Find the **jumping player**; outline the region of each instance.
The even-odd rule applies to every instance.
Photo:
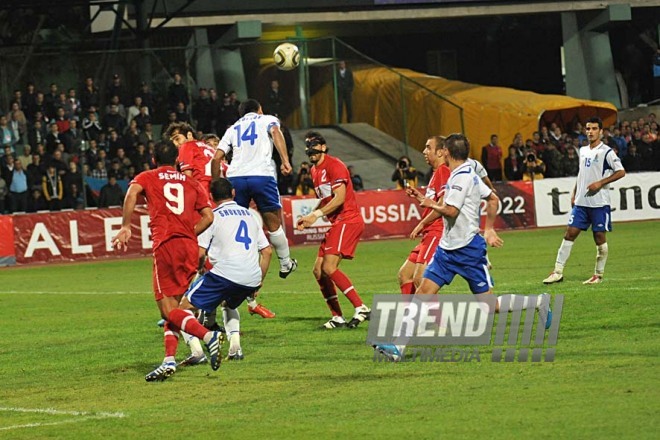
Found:
[[[337,158],[327,154],[328,149],[324,137],[318,132],[311,131],[306,134],[306,153],[313,165],[311,172],[317,197],[321,200],[316,210],[297,221],[297,229],[302,230],[313,225],[321,217],[325,216],[332,225],[320,246],[313,270],[314,275],[320,287],[321,291],[332,314],[332,318],[324,324],[323,328],[332,329],[343,327],[356,328],[359,324],[370,318],[371,311],[362,301],[350,280],[338,267],[343,259],[352,259],[365,225],[357,204],[349,171],[343,162]],[[337,296],[335,286],[339,288],[355,308],[353,318],[346,324]]]

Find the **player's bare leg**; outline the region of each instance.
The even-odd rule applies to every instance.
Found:
[[[401,294],[414,294],[415,290],[414,275],[415,277],[416,264],[406,259],[400,268],[398,274],[398,278]]]
[[[324,276],[329,278],[339,290],[341,290],[355,308],[355,312],[352,319],[348,323],[348,328],[356,328],[358,325],[366,320],[369,320],[371,311],[364,303],[354,287],[352,282],[338,267],[342,259],[341,255],[325,254],[321,266],[321,270]]]
[[[559,248],[554,269],[548,277],[542,281],[545,284],[550,284],[563,281],[563,271],[566,263],[570,256],[574,242],[581,232],[578,228],[571,226],[567,226],[565,233],[564,238]]]
[[[415,290],[420,286],[424,278],[423,279],[424,272],[427,268],[427,264],[423,263],[417,263],[414,268],[413,281],[415,288]]]
[[[606,231],[597,231],[593,233],[594,241],[597,247],[597,254],[594,275],[590,278],[582,283],[584,284],[598,284],[602,282],[605,267],[608,255],[608,247],[606,239]]]
[[[297,261],[290,258],[290,252],[287,238],[281,224],[281,209],[267,212],[260,212],[269,235],[269,239],[277,254],[280,265],[280,278],[285,278],[297,268]]]

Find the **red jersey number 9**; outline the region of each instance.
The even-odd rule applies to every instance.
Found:
[[[178,215],[182,214],[184,210],[184,189],[182,183],[166,183],[163,188],[164,195],[167,200],[166,204],[167,208],[175,214]]]

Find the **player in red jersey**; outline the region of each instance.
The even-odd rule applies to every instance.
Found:
[[[173,168],[178,153],[173,143],[162,143],[157,146],[155,157],[158,168],[140,173],[131,183],[124,200],[122,227],[113,240],[113,245],[120,250],[125,249],[131,236],[131,219],[139,194],[144,194],[147,200],[153,246],[153,287],[156,301],[163,318],[167,320],[164,326],[165,356],[163,363],[144,378],[148,381],[163,380],[176,372],[175,356],[178,343],[178,332],[183,330],[205,341],[211,357],[211,366],[215,370],[219,367],[222,336],[219,332],[210,332],[195,320],[193,314],[178,308],[181,297],[186,291],[196,272],[198,251],[197,236],[213,223],[213,214],[206,190],[198,182]]]
[[[212,178],[212,160],[220,140],[215,135],[207,137],[211,144],[195,140],[193,128],[188,124],[184,122],[171,124],[164,135],[171,140],[179,149],[178,164],[180,170],[187,175],[191,176],[199,181],[208,192],[209,200],[212,201],[212,197],[210,193],[210,185]],[[263,305],[257,303],[255,297],[249,297],[247,301],[248,305],[248,310],[250,314],[257,314],[267,319],[275,317],[275,314]],[[221,170],[226,173],[227,167],[226,161],[224,166],[220,164]],[[191,346],[194,358],[194,347]]]
[[[215,150],[217,150],[220,142],[220,138],[214,132],[209,134],[205,134],[202,138],[203,142],[204,142]],[[219,177],[226,178],[229,165],[226,156],[220,163],[220,170]]]
[[[359,324],[369,319],[371,310],[364,304],[350,280],[338,267],[342,259],[352,259],[361,235],[365,229],[364,221],[357,205],[350,174],[345,164],[337,158],[327,154],[328,149],[324,138],[320,133],[311,131],[306,134],[306,152],[313,166],[311,172],[317,197],[321,200],[316,210],[300,218],[297,222],[297,228],[301,230],[311,226],[324,215],[332,225],[320,246],[314,267],[313,272],[333,317],[323,327],[327,329],[342,327],[356,328]],[[355,308],[353,318],[346,324],[337,296],[335,285],[342,291]]]
[[[425,208],[422,215],[422,219],[409,235],[412,240],[421,234],[422,240],[412,251],[398,272],[398,277],[401,293],[406,294],[414,294],[417,286],[421,283],[425,268],[432,259],[443,232],[443,221],[440,215],[432,209]],[[407,193],[412,197],[416,197],[420,200],[426,197],[438,203],[443,197],[446,184],[451,172],[446,164],[444,158],[446,151],[444,136],[430,136],[426,142],[423,152],[426,162],[433,168],[434,172],[423,196],[416,188],[406,188]]]

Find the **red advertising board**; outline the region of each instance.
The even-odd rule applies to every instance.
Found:
[[[41,262],[82,260],[109,257],[151,255],[151,244],[149,228],[149,219],[146,209],[138,207],[132,219],[132,237],[126,253],[113,250],[111,241],[122,224],[122,209],[99,209],[80,211],[71,211],[17,215],[13,217],[16,260],[18,264]]]
[[[111,241],[121,225],[121,209],[99,209],[16,215],[12,216],[0,216],[0,264],[24,264],[42,262],[83,260],[127,256],[150,256],[152,246],[149,228],[149,220],[146,207],[137,207],[132,220],[133,235],[127,252],[119,252],[112,249]],[[362,239],[368,240],[407,236],[420,220],[422,211],[417,202],[400,190],[360,191],[356,195],[366,226]],[[532,183],[526,182],[496,184],[496,189],[501,200],[496,228],[501,229],[534,227],[536,223],[534,211],[534,196]],[[319,200],[309,197],[282,197],[285,230],[292,244],[319,243],[330,225],[321,219],[311,228],[301,231],[294,230],[295,220],[315,209]]]

